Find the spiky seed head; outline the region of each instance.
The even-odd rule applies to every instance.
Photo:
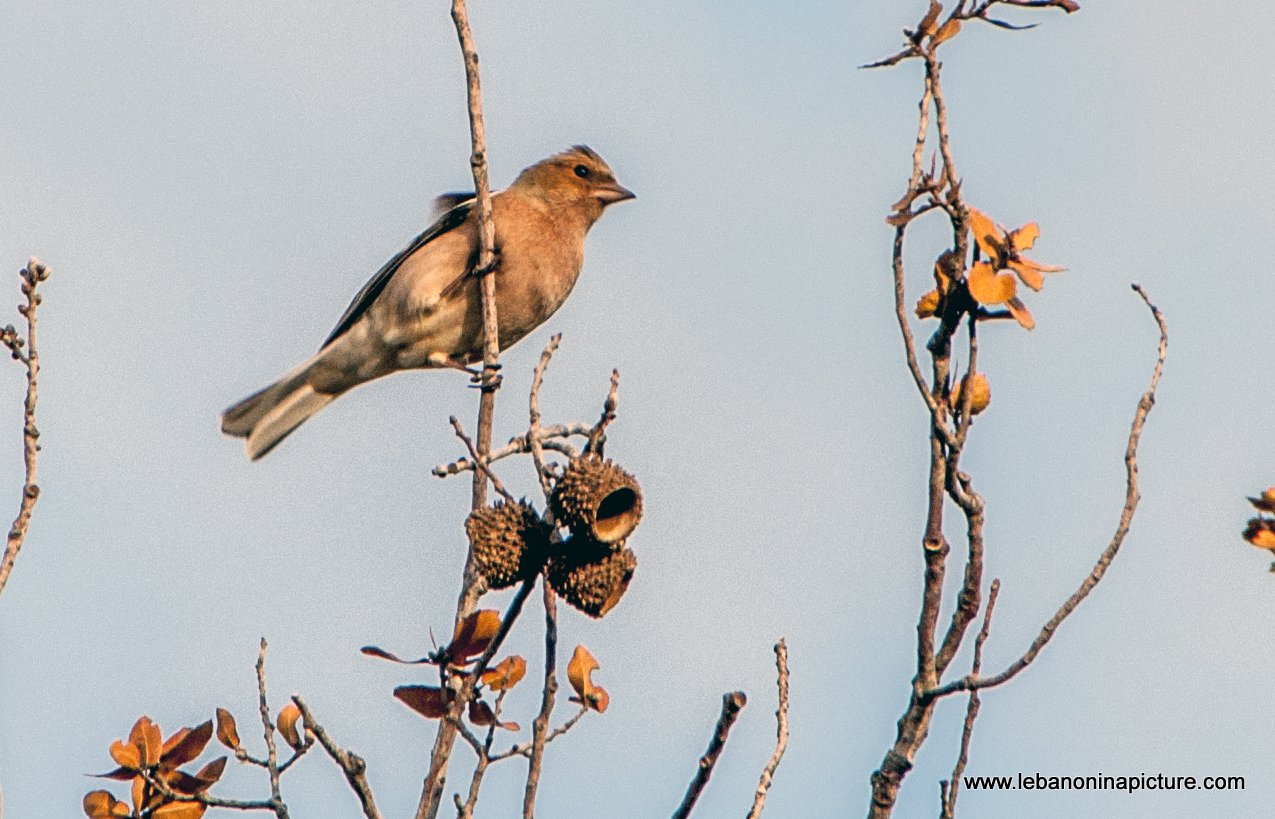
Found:
[[[634,477],[612,462],[603,460],[595,455],[586,455],[571,460],[555,485],[551,501],[555,517],[576,535],[601,543],[617,543],[628,537],[639,523],[642,513],[642,496],[640,487]]]
[[[550,586],[572,606],[591,617],[600,618],[614,608],[626,590],[633,576],[637,563],[635,554],[621,543],[617,545],[603,544],[572,537],[562,545],[562,550],[548,561],[546,576]]]
[[[495,505],[476,510],[469,515],[465,524],[477,570],[491,589],[503,589],[523,580],[539,571],[544,561],[551,529],[526,500],[516,503],[499,502]]]

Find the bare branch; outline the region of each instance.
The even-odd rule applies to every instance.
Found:
[[[546,744],[553,738],[547,733],[558,690],[556,674],[557,648],[557,595],[546,581],[543,585],[543,602],[545,614],[545,660],[541,707],[533,723],[533,738],[527,754],[529,760],[528,771],[524,793],[523,810],[523,819],[531,819],[534,815],[535,800],[542,770]],[[587,709],[587,705],[582,705],[581,714]]]
[[[490,454],[495,395],[500,385],[499,338],[494,272],[497,262],[487,161],[478,56],[469,24],[465,0],[453,0],[451,9],[465,68],[471,147],[470,161],[475,190],[479,243],[479,255],[474,273],[480,278],[483,328],[483,362],[476,448],[479,455],[474,462],[485,459]],[[430,760],[430,765],[416,813],[416,819],[435,819],[443,797],[443,787],[456,733],[454,721],[462,713],[472,693],[473,682],[465,683],[449,708],[449,718],[440,722]],[[455,621],[457,626],[476,609],[482,588],[471,547],[466,563]],[[488,474],[480,469],[474,469],[471,508],[476,510],[486,505]]]
[[[1138,472],[1137,450],[1146,420],[1155,402],[1155,395],[1163,371],[1167,350],[1167,326],[1161,312],[1141,286],[1134,283],[1133,288],[1148,306],[1157,325],[1160,335],[1155,366],[1148,387],[1139,400],[1128,438],[1124,459],[1126,470],[1126,497],[1115,533],[1090,572],[1075,591],[1046,623],[1025,653],[998,674],[987,678],[971,675],[926,692],[928,698],[937,698],[961,691],[971,691],[998,686],[1010,680],[1033,662],[1061,625],[1100,582],[1119,551],[1129,530],[1140,499]]]
[[[576,436],[589,436],[594,426],[581,422],[541,427],[539,442],[543,448],[561,451],[555,439],[564,439]],[[533,444],[527,435],[512,437],[506,445],[492,453],[486,460],[490,463],[515,455],[532,452]],[[434,467],[431,474],[441,478],[467,471],[474,471],[473,460],[463,459]],[[570,454],[575,450],[567,449],[563,454]]]
[[[578,711],[562,724],[546,735],[544,741],[545,746],[569,732],[591,709],[588,704],[582,704]],[[493,754],[491,758],[493,762],[516,756],[522,756],[530,760],[532,758],[535,744],[534,740],[517,744],[512,746],[504,752]]]
[[[535,369],[529,396],[529,426],[526,440],[531,452],[538,479],[547,502],[553,490],[544,456],[544,449],[541,437],[541,418],[539,395],[545,373],[549,363],[561,340],[561,333],[552,336],[545,348]]]
[[[602,457],[605,444],[605,431],[608,425],[615,420],[618,403],[619,370],[612,370],[609,391],[599,420],[590,433],[585,453],[594,453]]]
[[[515,498],[508,492],[500,480],[491,469],[487,459],[478,452],[473,441],[465,432],[458,418],[450,416],[449,421],[458,437],[466,446],[470,454],[472,461],[483,474],[489,479],[496,490],[504,499],[511,503],[516,502]]]
[[[776,712],[777,724],[777,743],[770,759],[763,770],[755,795],[754,802],[748,814],[748,819],[757,819],[761,814],[776,770],[785,752],[788,741],[789,672],[787,662],[787,650],[785,640],[781,639],[774,647],[778,674],[778,707]]]
[[[689,786],[682,802],[673,814],[673,819],[684,819],[689,816],[696,802],[706,787],[715,765],[723,750],[730,731],[740,712],[747,702],[745,692],[737,691],[724,694],[721,711],[715,730],[705,754],[700,758],[695,776]]]
[[[974,724],[981,705],[978,692],[974,691],[970,695],[965,716],[959,753],[949,782],[941,783],[941,819],[954,819],[956,802],[959,791],[960,782],[967,763]],[[971,673],[976,676],[981,670],[983,648],[990,632],[990,625],[1000,586],[1000,579],[994,579],[991,585],[981,627],[975,641]]]
[[[307,735],[313,736],[345,774],[347,781],[357,796],[366,819],[381,819],[381,815],[376,807],[370,787],[366,779],[366,765],[363,759],[356,754],[343,749],[335,743],[314,717],[304,700],[298,695],[293,695],[292,700],[301,712]]]
[[[13,358],[23,364],[26,370],[27,386],[24,403],[23,428],[24,480],[19,510],[8,534],[5,548],[0,560],[0,593],[4,589],[26,536],[33,510],[40,493],[38,482],[39,431],[36,425],[36,408],[38,397],[39,356],[37,342],[37,312],[43,296],[37,292],[39,283],[45,281],[50,275],[48,268],[33,256],[21,272],[21,289],[27,302],[17,308],[27,321],[27,339],[22,339],[10,325],[0,332],[0,339],[10,351]]]
[[[266,760],[271,790],[271,805],[278,819],[288,819],[288,809],[282,799],[280,785],[280,771],[274,735],[275,727],[271,720],[266,693],[265,660],[267,645],[265,638],[261,638],[258,659],[256,665],[256,675],[258,683],[259,705],[259,712],[262,723],[264,736],[267,748],[267,756]]]

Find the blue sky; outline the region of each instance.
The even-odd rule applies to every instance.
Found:
[[[445,420],[456,413],[472,428],[477,400],[458,374],[399,374],[349,394],[257,465],[217,431],[217,412],[312,352],[364,280],[422,228],[432,196],[469,184],[462,66],[445,4],[119,2],[107,7],[17,1],[5,4],[0,269],[17,270],[33,252],[52,265],[43,315],[42,495],[27,545],[0,603],[0,785],[12,818],[74,816],[110,745],[144,712],[170,730],[228,707],[249,723],[257,638],[269,638],[271,694],[303,693],[335,738],[364,756],[385,814],[411,815],[434,729],[389,697],[415,673],[357,655],[367,642],[410,654],[448,628],[463,558],[467,481],[433,479],[429,469],[462,454]],[[594,419],[612,366],[622,371],[620,414],[608,450],[643,482],[647,517],[632,541],[640,566],[624,602],[602,622],[563,615],[563,658],[581,641],[598,657],[612,707],[551,746],[539,802],[543,816],[650,816],[670,812],[681,797],[727,689],[751,696],[699,809],[703,817],[742,815],[773,742],[773,641],[787,637],[792,663],[792,742],[771,794],[768,817],[858,815],[907,696],[919,588],[926,417],[907,375],[892,314],[887,210],[905,186],[921,78],[916,64],[867,73],[854,67],[892,52],[925,3],[852,3],[480,3],[470,10],[483,63],[493,183],[503,186],[524,166],[578,141],[592,145],[639,198],[611,210],[590,234],[585,274],[564,309],[506,357],[496,437],[522,430],[532,367],[550,333],[565,334],[543,397],[548,420]],[[954,142],[967,200],[1006,223],[1041,222],[1037,257],[1069,268],[1027,299],[1039,325],[1031,335],[1005,324],[981,332],[980,359],[995,395],[964,461],[988,501],[988,574],[1004,582],[985,665],[1009,663],[1086,573],[1115,526],[1123,494],[1123,439],[1154,359],[1155,329],[1128,283],[1141,281],[1169,317],[1171,358],[1142,446],[1143,504],[1115,568],[1030,670],[984,698],[969,773],[1246,775],[1243,793],[964,793],[961,808],[970,816],[1253,815],[1271,804],[1272,581],[1263,555],[1239,541],[1249,494],[1275,481],[1269,378],[1274,285],[1265,254],[1275,210],[1260,203],[1275,182],[1265,40],[1275,14],[1265,3],[1207,5],[1087,2],[1079,14],[1014,15],[1044,24],[1021,34],[975,26],[943,49]],[[903,790],[898,816],[931,815],[955,755],[962,704],[947,703]],[[316,754],[283,780],[294,816],[353,816],[358,807],[333,766]],[[18,504],[21,371],[0,369],[13,437],[0,462]],[[509,762],[491,772],[479,815],[507,816],[522,789],[522,769]],[[909,253],[911,297],[925,290],[941,233],[920,231]],[[537,617],[514,631],[509,646],[540,664]],[[509,716],[529,725],[539,696],[527,682],[510,700]],[[232,769],[222,794],[264,795],[265,780]],[[512,463],[501,473],[516,492],[532,494],[531,469]],[[459,749],[451,785],[468,782],[468,757]]]

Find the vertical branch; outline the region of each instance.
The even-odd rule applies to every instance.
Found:
[[[968,760],[973,728],[981,705],[978,691],[972,691],[969,697],[964,721],[959,754],[949,782],[942,786],[941,819],[954,819],[956,801],[958,796],[961,778]],[[991,585],[981,628],[975,640],[971,674],[976,677],[981,670],[983,648],[990,632],[990,624],[1001,582],[996,578]]]
[[[498,319],[495,300],[495,232],[488,175],[478,56],[469,24],[465,0],[453,0],[451,11],[464,61],[471,140],[471,168],[474,179],[479,237],[479,257],[474,274],[479,277],[483,326],[483,366],[480,383],[481,391],[476,445],[479,458],[486,458],[490,452],[495,395],[500,384]],[[472,694],[473,678],[465,678],[449,709],[449,718],[440,722],[416,819],[434,819],[442,802],[444,780],[456,736],[456,725]],[[476,609],[481,587],[471,551],[467,558],[455,620],[458,624]],[[488,476],[482,469],[474,469],[471,508],[478,509],[486,505]]]
[[[778,707],[776,712],[777,724],[777,741],[775,749],[762,774],[756,791],[753,805],[748,814],[747,819],[757,819],[761,814],[775,772],[786,750],[788,739],[789,672],[788,670],[786,642],[782,639],[774,646],[778,676]]]
[[[266,694],[265,661],[267,642],[265,638],[261,638],[256,670],[259,697],[258,704],[267,750],[266,764],[271,788],[271,806],[278,819],[288,819],[289,815],[288,810],[282,799],[280,784],[280,770],[274,734],[275,728],[271,720]]]
[[[544,449],[541,437],[541,414],[539,400],[539,394],[547,367],[561,340],[561,333],[552,336],[547,344],[535,369],[529,397],[529,413],[528,444],[537,474],[538,480],[547,502],[552,491],[548,469],[544,456]]]
[[[556,676],[557,638],[557,604],[556,593],[546,581],[543,585],[545,617],[545,668],[541,708],[533,723],[533,739],[530,752],[522,815],[524,819],[533,819],[535,800],[542,768],[550,721],[556,698],[558,687]]]
[[[495,280],[493,276],[496,265],[495,234],[488,173],[478,56],[468,20],[465,0],[453,0],[451,13],[457,32],[466,72],[468,109],[471,137],[471,168],[475,187],[479,240],[479,254],[476,268],[473,272],[480,281],[483,335],[483,368],[481,378],[481,395],[476,445],[479,453],[485,457],[490,451],[495,394],[500,384],[498,319],[495,301]],[[473,567],[470,560],[467,564],[457,622],[472,612],[477,600]],[[487,496],[487,476],[475,469],[471,507],[477,509],[485,505]]]
[[[724,694],[720,716],[706,752],[699,760],[695,776],[689,786],[682,802],[673,814],[673,819],[686,819],[690,814],[696,802],[708,783],[715,765],[723,750],[730,731],[740,712],[747,702],[746,695],[741,690]]]
[[[27,334],[25,342],[10,325],[0,332],[0,339],[10,351],[13,358],[23,364],[26,370],[27,386],[24,403],[23,444],[25,475],[19,511],[9,531],[3,555],[0,559],[0,593],[4,589],[27,533],[31,516],[40,492],[38,477],[39,432],[36,426],[36,406],[38,398],[39,359],[37,341],[37,309],[43,298],[37,291],[38,284],[48,278],[50,272],[37,258],[31,257],[26,268],[20,272],[22,282],[21,289],[26,298],[26,304],[17,308],[27,321]]]

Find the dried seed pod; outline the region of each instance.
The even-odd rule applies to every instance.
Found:
[[[636,555],[621,544],[602,544],[574,537],[563,543],[563,550],[549,561],[546,576],[550,586],[572,606],[594,618],[601,618],[617,604],[631,581],[636,565]]]
[[[556,483],[552,497],[552,507],[557,520],[568,527],[575,535],[604,544],[618,543],[628,537],[637,526],[642,514],[642,497],[640,488],[634,477],[610,461],[604,461],[596,455],[585,455],[569,462],[563,475]]]
[[[502,502],[472,512],[465,522],[477,570],[491,589],[504,589],[538,572],[543,563],[551,529],[540,517],[532,506],[524,500],[518,504]]]

